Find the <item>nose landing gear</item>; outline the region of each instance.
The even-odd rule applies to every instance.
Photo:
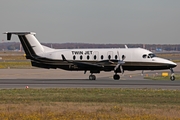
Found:
[[[173,81],[175,80],[175,76],[170,76],[170,80]]]
[[[175,80],[174,72],[172,68],[170,68],[171,73],[170,80],[173,81]]]

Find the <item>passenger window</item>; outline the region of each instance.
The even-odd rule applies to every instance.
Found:
[[[111,59],[111,55],[108,55],[108,59],[110,60]]]
[[[123,60],[127,57],[125,55],[122,55],[122,60]]]
[[[83,56],[82,58],[82,54],[80,57],[80,60],[82,60]]]
[[[73,60],[77,59],[76,58],[75,54],[73,57]]]
[[[95,61],[97,57],[95,56],[97,55],[94,55],[94,59]]]
[[[88,54],[87,59],[88,61],[90,57],[90,56]]]
[[[104,57],[102,54],[101,57],[102,61]]]
[[[116,61],[118,57],[116,54],[115,57]]]

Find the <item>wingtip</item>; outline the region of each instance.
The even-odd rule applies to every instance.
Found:
[[[7,34],[9,32],[5,32],[2,34]]]
[[[35,35],[37,33],[33,32],[29,32],[31,31],[25,32],[17,32],[19,31],[15,32],[10,32],[12,31],[8,32],[4,32],[3,34],[9,34],[7,33],[11,34],[22,35],[31,34]]]

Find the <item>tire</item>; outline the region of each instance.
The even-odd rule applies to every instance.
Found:
[[[113,77],[114,80],[119,80],[120,78],[121,77],[117,74],[116,73]]]
[[[175,79],[175,76],[171,76],[170,79],[172,81],[176,80]]]
[[[89,75],[89,80],[96,80],[96,76],[94,75]]]
[[[93,80],[93,75],[89,75],[89,80]]]
[[[94,74],[93,76],[93,80],[96,80],[96,76]]]

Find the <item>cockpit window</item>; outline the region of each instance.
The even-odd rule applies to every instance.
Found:
[[[145,54],[141,57],[146,58],[151,58],[156,57],[156,55],[152,53],[148,54],[149,55]]]
[[[146,58],[148,56],[145,54],[141,57]]]
[[[156,55],[152,53],[151,53],[147,56],[150,56],[150,58],[156,57]]]

